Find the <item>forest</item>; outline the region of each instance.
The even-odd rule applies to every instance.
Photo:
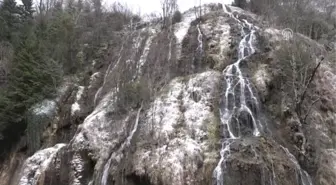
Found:
[[[119,32],[132,19],[139,19],[139,17],[132,13],[126,6],[119,3],[115,3],[109,7],[103,7],[101,0],[87,1],[75,1],[51,0],[36,2],[29,0],[24,0],[19,3],[14,0],[5,0],[0,3],[0,122],[0,142],[3,147],[1,149],[1,154],[8,149],[24,135],[28,124],[26,118],[30,108],[35,104],[46,98],[51,98],[55,96],[56,90],[64,77],[73,75],[82,71],[88,60],[96,57],[97,52],[105,38],[111,38],[113,32]]]

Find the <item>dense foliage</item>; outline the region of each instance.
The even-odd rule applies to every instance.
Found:
[[[52,98],[57,87],[61,82],[63,75],[72,75],[84,69],[85,63],[96,57],[95,52],[106,39],[111,36],[111,32],[116,31],[120,31],[126,23],[130,21],[133,15],[128,8],[119,4],[113,4],[110,10],[105,9],[100,0],[86,1],[81,0],[75,1],[71,0],[67,1],[58,0],[33,2],[32,0],[23,0],[19,3],[14,0],[5,0],[0,2],[0,119],[0,158],[5,154],[22,135],[31,135],[30,133],[25,134],[27,125],[32,124],[29,111],[34,105],[46,98]]]

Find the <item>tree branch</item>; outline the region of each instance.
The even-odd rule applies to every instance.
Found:
[[[308,82],[305,86],[305,88],[302,94],[299,102],[297,103],[302,104],[302,102],[303,102],[308,89],[310,85],[314,79],[316,73],[322,62],[324,58],[322,58],[314,69],[310,78],[309,78]]]
[[[315,103],[317,103],[320,99],[320,97],[318,98],[314,101],[313,101],[308,110],[303,120],[302,119],[302,123],[306,123],[305,122],[311,110]]]
[[[297,115],[298,115],[301,122],[302,122],[306,119],[302,119],[301,114],[301,107],[304,100],[306,96],[306,94],[310,85],[314,79],[315,76],[317,71],[321,64],[324,59],[323,57],[316,66],[312,72],[312,73],[307,83],[304,88],[304,90],[301,95],[300,98],[299,102],[297,102],[295,110],[296,110]]]

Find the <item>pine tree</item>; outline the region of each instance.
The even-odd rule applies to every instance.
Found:
[[[22,12],[26,18],[32,19],[33,17],[34,10],[33,8],[33,4],[32,0],[22,0],[22,4],[24,4],[20,7],[22,7]]]
[[[18,8],[16,4],[15,0],[4,0],[2,4],[0,6],[0,39],[1,39],[12,42],[18,43],[18,31],[20,27],[19,9]]]
[[[0,115],[2,119],[0,121],[0,132],[10,125],[15,127],[16,124],[20,125],[23,123],[27,124],[24,119],[27,112],[31,107],[53,93],[61,78],[61,71],[59,66],[51,60],[48,60],[44,53],[45,50],[35,35],[33,30],[30,30],[22,39],[21,45],[17,49],[16,54],[12,62],[13,66],[9,78],[8,89],[0,94]]]

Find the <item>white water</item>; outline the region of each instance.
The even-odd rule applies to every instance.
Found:
[[[108,178],[112,160],[115,159],[118,161],[122,158],[116,153],[118,153],[121,155],[123,155],[119,153],[123,153],[123,152],[126,148],[126,147],[130,146],[131,142],[132,139],[138,128],[139,121],[140,115],[140,113],[142,109],[142,103],[141,106],[138,110],[136,120],[133,128],[131,132],[124,143],[122,145],[118,151],[118,152],[114,153],[114,151],[111,155],[111,156],[108,161],[105,165],[104,167],[103,174],[101,181],[101,185],[106,185],[107,183]]]
[[[270,180],[271,184],[272,185],[277,185],[275,178],[276,179],[275,171],[274,170],[274,166],[273,159],[271,165],[272,163],[272,179]]]
[[[81,98],[85,88],[83,86],[79,86],[78,89],[77,93],[76,94],[76,98],[74,103],[72,104],[71,109],[71,115],[73,115],[77,112],[79,112],[81,108],[80,109],[80,104],[78,102]]]
[[[257,98],[253,93],[252,88],[249,81],[246,76],[244,76],[241,70],[240,66],[244,60],[255,52],[255,49],[253,45],[256,30],[252,25],[245,20],[243,22],[237,19],[239,24],[244,34],[239,44],[238,56],[238,60],[234,63],[226,67],[223,72],[224,76],[225,76],[226,86],[223,105],[222,105],[220,110],[221,114],[221,119],[222,123],[227,127],[229,134],[229,138],[235,139],[243,136],[241,132],[241,126],[251,127],[254,136],[260,136],[261,130],[263,126],[259,122],[257,114],[259,110]],[[234,116],[240,116],[242,112],[246,112],[250,119],[248,122],[243,124],[251,124],[247,125],[232,124],[232,120],[236,120],[240,118]],[[236,131],[234,131],[234,127],[236,127]]]
[[[142,73],[142,68],[146,62],[147,60],[148,55],[150,50],[150,47],[154,38],[156,31],[155,29],[150,28],[149,31],[150,36],[149,37],[146,42],[144,47],[143,52],[138,63],[137,64],[137,74],[136,72],[137,76],[136,77],[140,76]]]
[[[198,39],[198,46],[197,51],[199,51],[202,55],[203,49],[203,43],[202,39],[203,41],[203,36],[201,30],[200,31],[200,26],[198,23],[197,27],[198,33],[197,41]]]
[[[256,97],[253,93],[251,85],[246,76],[243,75],[240,66],[244,60],[255,52],[253,44],[255,37],[256,28],[246,20],[240,20],[230,12],[229,12],[225,5],[224,10],[228,15],[236,20],[241,28],[243,38],[240,40],[238,51],[238,60],[234,63],[226,67],[223,72],[225,78],[226,86],[220,108],[220,119],[224,129],[223,130],[225,136],[220,153],[220,160],[214,171],[214,177],[216,180],[216,185],[223,185],[224,183],[223,173],[225,169],[225,163],[230,154],[230,145],[234,139],[238,139],[248,135],[260,136],[262,128],[263,128],[258,118],[258,102]]]
[[[196,69],[195,73],[197,70],[196,68],[198,67],[198,64],[199,66],[198,62],[201,58],[203,54],[203,35],[200,28],[200,24],[197,24],[197,29],[198,33],[197,38],[198,45],[196,49],[196,56],[194,56],[194,61],[192,67],[193,71],[194,70]]]
[[[102,85],[97,91],[94,98],[94,106],[98,105],[97,104],[97,98],[99,97],[102,90],[106,82],[106,80],[108,76],[110,73],[111,70],[112,72],[111,67],[114,63],[115,62],[111,62],[108,67],[105,73],[103,83]],[[117,61],[113,68],[114,69],[119,63],[122,56],[122,53],[124,46],[125,43],[123,43],[118,55],[119,56]],[[125,40],[127,40],[126,38]]]
[[[176,40],[176,51],[177,59],[181,57],[182,42],[186,34],[187,34],[191,24],[191,22],[195,20],[196,18],[195,14],[193,10],[190,10],[183,14],[182,20],[181,22],[174,25],[175,27],[174,36],[175,34]]]
[[[230,144],[233,143],[229,140],[225,140],[222,144],[222,148],[220,152],[220,157],[221,157],[219,162],[214,171],[214,176],[216,180],[216,185],[223,185],[223,168],[222,166],[223,164],[225,169],[226,165],[226,160],[230,154]]]
[[[296,159],[293,155],[293,154],[290,153],[288,149],[282,146],[281,147],[285,152],[286,154],[293,163],[295,166],[298,174],[297,175],[297,180],[300,185],[313,185],[311,178],[307,172],[301,168]]]
[[[249,134],[256,137],[260,136],[263,129],[262,125],[258,118],[259,108],[257,98],[253,93],[249,80],[243,74],[240,67],[241,63],[248,57],[252,55],[255,51],[253,44],[256,38],[255,33],[258,28],[244,19],[239,21],[238,15],[234,16],[225,5],[224,10],[231,18],[236,20],[241,27],[242,36],[243,36],[239,44],[238,55],[238,60],[234,63],[228,66],[223,71],[226,83],[225,92],[220,109],[221,124],[223,124],[223,131],[225,136],[220,153],[220,160],[213,173],[215,179],[216,185],[224,185],[224,180],[223,175],[226,167],[225,164],[230,154],[230,145],[235,139],[239,139]],[[298,172],[297,180],[300,185],[313,185],[310,177],[306,171],[302,170],[295,157],[285,148],[281,146],[289,158],[294,164]],[[270,180],[272,185],[276,185],[274,167],[272,161],[272,176]],[[244,133],[240,132],[245,129],[250,129],[253,133]],[[246,115],[242,115],[243,112]]]
[[[128,40],[129,37],[126,37],[123,41],[121,47],[121,48],[118,54],[118,59],[116,63],[115,64],[112,60],[110,63],[105,73],[103,83],[102,85],[97,91],[94,98],[94,106],[96,106],[98,102],[97,101],[98,97],[99,98],[101,92],[105,85],[107,81],[107,79],[109,75],[119,64],[122,57],[123,49],[124,51],[124,46]],[[137,50],[140,45],[140,31],[137,39],[135,43],[135,47]],[[135,29],[131,32],[130,32],[129,36],[133,36],[136,30]],[[113,65],[113,69],[112,67]]]

